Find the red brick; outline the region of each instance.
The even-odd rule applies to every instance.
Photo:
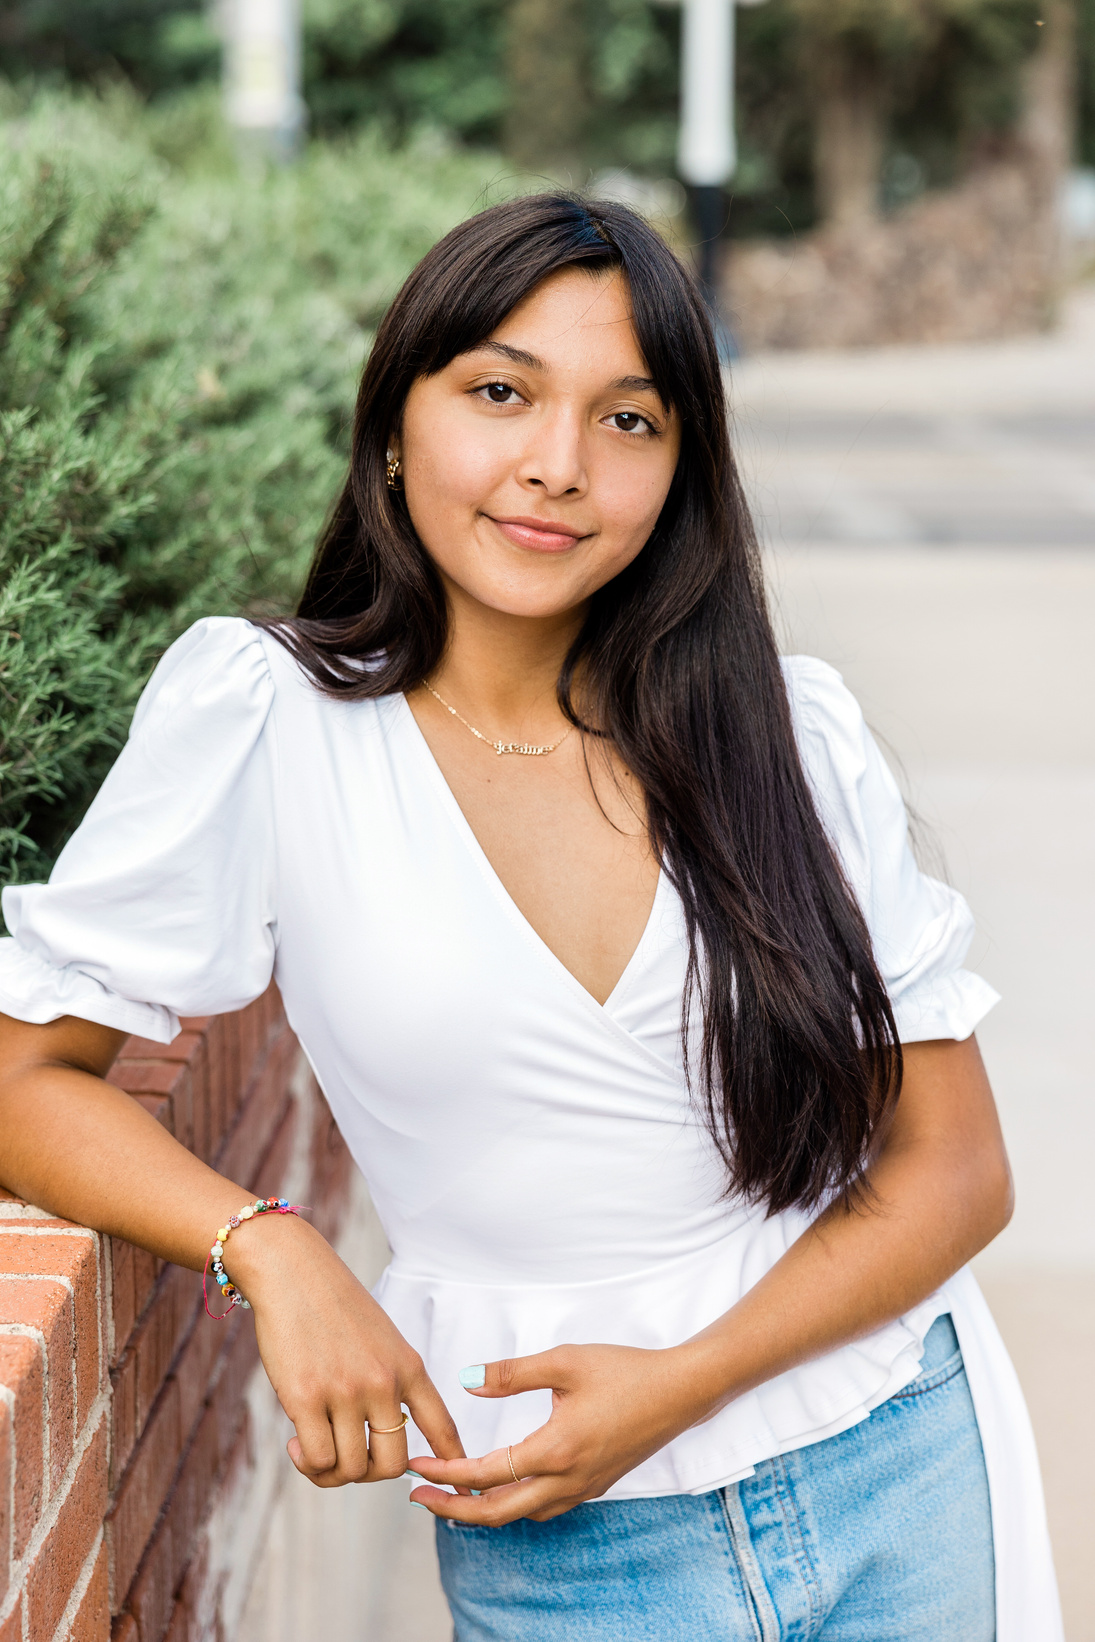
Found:
[[[6,1400],[0,1398],[0,1605],[6,1597],[10,1583],[10,1555],[12,1528],[11,1505],[12,1501],[14,1457],[12,1435],[12,1416]]]
[[[159,1275],[165,1263],[144,1249],[134,1246],[133,1251],[134,1296],[136,1316],[139,1319],[154,1290]]]
[[[0,1336],[0,1384],[14,1395],[14,1415],[12,1428],[14,1463],[14,1527],[12,1550],[15,1559],[23,1555],[44,1503],[43,1450],[44,1391],[42,1354],[36,1341],[25,1336]]]
[[[241,1109],[232,1130],[217,1157],[215,1165],[219,1172],[242,1183],[253,1179],[258,1166],[283,1118],[290,1100],[285,1078],[277,1076],[277,1069],[265,1070],[254,1083],[245,1105]]]
[[[226,1465],[246,1416],[245,1389],[253,1371],[260,1360],[254,1328],[248,1324],[241,1327],[233,1343],[210,1400],[210,1409],[214,1417],[220,1467]]]
[[[109,1642],[111,1631],[109,1604],[108,1561],[105,1539],[100,1545],[89,1582],[70,1627],[63,1642]]]
[[[220,1358],[230,1347],[244,1320],[237,1310],[225,1324],[215,1323],[200,1313],[197,1325],[190,1334],[176,1363],[172,1377],[178,1385],[180,1402],[180,1428],[185,1442],[196,1425],[208,1397]]]
[[[23,1628],[22,1624],[23,1610],[23,1599],[20,1593],[13,1609],[4,1622],[0,1624],[0,1642],[22,1642]]]
[[[220,1593],[225,1579],[224,1572],[215,1573],[211,1570],[208,1537],[200,1533],[198,1549],[188,1565],[181,1588],[179,1604],[172,1622],[173,1627],[185,1616],[186,1628],[179,1630],[178,1635],[190,1642],[205,1642],[218,1635],[217,1612]],[[168,1632],[169,1642],[176,1636],[174,1629]]]
[[[112,1492],[116,1489],[135,1446],[137,1435],[136,1392],[137,1378],[137,1355],[130,1350],[110,1372],[112,1391],[110,1409],[111,1433],[109,1471],[109,1485]]]
[[[35,1638],[52,1638],[97,1535],[107,1504],[106,1462],[107,1456],[107,1430],[104,1419],[82,1458],[53,1526],[26,1576],[26,1595],[30,1635]]]
[[[195,1642],[201,1634],[192,1630],[189,1607],[184,1597],[180,1596],[175,1603],[163,1642],[192,1642],[192,1635]]]
[[[168,1512],[177,1551],[177,1579],[181,1577],[187,1562],[193,1552],[198,1531],[211,1505],[227,1457],[220,1449],[217,1417],[214,1410],[209,1408],[200,1421],[180,1472],[178,1483],[172,1496]]]
[[[142,1642],[159,1642],[171,1620],[174,1595],[192,1552],[198,1528],[214,1493],[219,1471],[215,1419],[211,1411],[207,1411],[189,1448],[166,1509],[129,1592],[127,1603],[138,1623]]]
[[[136,1317],[135,1283],[134,1270],[135,1250],[133,1245],[117,1237],[111,1237],[109,1241],[112,1272],[111,1292],[112,1298],[114,1338],[113,1361],[118,1362],[125,1352]]]
[[[128,1594],[127,1603],[133,1618],[134,1636],[144,1642],[158,1642],[163,1636],[171,1614],[175,1583],[175,1553],[169,1525],[162,1522],[142,1561],[139,1572]]]
[[[248,1183],[250,1191],[256,1195],[275,1195],[279,1192],[288,1170],[300,1128],[300,1114],[297,1101],[290,1099],[265,1153],[258,1163]]]
[[[72,1295],[62,1282],[43,1278],[16,1278],[0,1272],[0,1319],[41,1331],[45,1344],[49,1425],[49,1467],[48,1490],[50,1494],[59,1486],[72,1454],[75,1435],[73,1364],[75,1345]]]
[[[132,1344],[138,1359],[136,1416],[138,1434],[142,1428],[172,1363],[195,1319],[200,1293],[200,1279],[197,1274],[170,1264],[161,1276],[154,1295],[143,1315]]]
[[[73,1284],[78,1423],[84,1418],[96,1394],[100,1380],[98,1290],[98,1247],[95,1235],[63,1235],[46,1232],[28,1237],[0,1231],[0,1269],[13,1276],[39,1274],[61,1276]]]
[[[127,1352],[111,1373],[113,1389],[111,1468],[112,1487],[117,1485],[172,1363],[194,1325],[200,1306],[200,1278],[196,1274],[171,1265],[167,1266],[148,1305],[131,1336]],[[179,1439],[184,1442],[191,1420],[182,1420]],[[204,1399],[205,1381],[198,1389],[199,1400]]]
[[[189,1063],[202,1048],[204,1035],[203,1028],[181,1031],[170,1044],[136,1036],[130,1037],[123,1046],[117,1060],[142,1060],[161,1059],[165,1061]]]
[[[169,1380],[121,1479],[107,1521],[107,1532],[111,1562],[112,1608],[116,1611],[122,1604],[169,1490],[179,1461],[181,1448],[178,1388],[175,1380]]]
[[[179,1066],[171,1062],[163,1061],[118,1059],[111,1068],[105,1080],[128,1093],[169,1095],[182,1074]]]
[[[206,1037],[206,1047],[208,1058],[208,1077],[205,1106],[205,1145],[201,1155],[209,1162],[221,1144],[226,1123],[226,1111],[229,1099],[229,1090],[233,1091],[233,1101],[238,1087],[238,1075],[236,1063],[236,1036],[231,1026],[233,1016],[220,1016],[211,1021]]]

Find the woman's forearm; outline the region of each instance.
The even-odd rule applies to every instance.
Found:
[[[138,1102],[102,1079],[125,1035],[75,1020],[41,1028],[6,1019],[0,1023],[0,1184],[22,1197],[61,1216],[123,1238],[179,1265],[201,1270],[217,1228],[248,1199],[248,1190],[224,1178],[178,1143]]]
[[[791,1368],[868,1333],[915,1307],[1000,1232],[1011,1214],[1011,1183],[992,1099],[974,1040],[963,1043],[913,1045],[907,1052],[906,1086],[886,1142],[867,1174],[869,1189],[856,1201],[832,1205],[733,1309],[680,1348],[688,1380],[712,1413],[737,1396]]]

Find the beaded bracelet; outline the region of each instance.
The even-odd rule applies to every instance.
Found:
[[[287,1199],[255,1199],[228,1219],[218,1231],[203,1271],[203,1297],[206,1313],[213,1320],[224,1321],[236,1305],[249,1310],[250,1305],[229,1278],[224,1269],[222,1259],[225,1245],[231,1232],[250,1219],[267,1212],[282,1214],[300,1214],[302,1205],[290,1205]],[[210,1266],[222,1296],[228,1301],[227,1309],[221,1314],[212,1313],[208,1304],[207,1281]]]

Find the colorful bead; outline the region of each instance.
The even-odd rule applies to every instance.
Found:
[[[216,1233],[216,1241],[211,1247],[203,1277],[203,1295],[207,1314],[215,1320],[223,1321],[236,1306],[251,1310],[250,1305],[225,1273],[223,1263],[224,1246],[231,1232],[256,1215],[272,1210],[282,1213],[300,1213],[299,1208],[289,1203],[287,1199],[260,1199],[244,1206],[237,1214],[230,1217]],[[210,1269],[223,1298],[228,1302],[226,1310],[218,1314],[210,1311],[206,1285]]]

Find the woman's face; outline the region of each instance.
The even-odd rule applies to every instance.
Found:
[[[416,530],[458,604],[466,598],[504,614],[549,618],[578,608],[637,556],[657,521],[673,476],[680,446],[679,418],[661,403],[635,339],[626,280],[616,271],[597,275],[570,268],[548,278],[508,315],[486,343],[456,358],[438,374],[417,379],[409,393],[399,434],[392,443],[401,460],[408,509]]]

